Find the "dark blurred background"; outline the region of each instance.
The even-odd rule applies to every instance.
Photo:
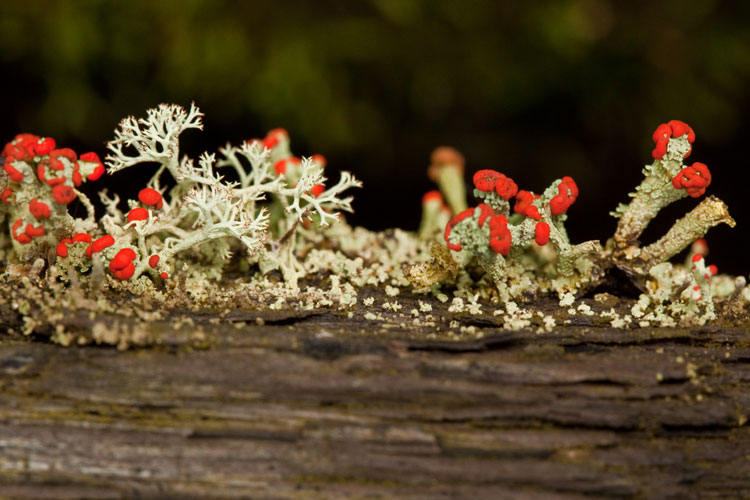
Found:
[[[517,2],[482,0],[389,0],[243,1],[196,0],[64,1],[0,1],[0,56],[5,101],[0,118],[2,143],[21,131],[54,137],[60,145],[101,154],[119,120],[162,102],[197,103],[205,114],[205,131],[185,134],[182,149],[193,154],[263,134],[272,127],[288,128],[296,155],[323,154],[328,158],[331,178],[339,169],[349,169],[366,184],[356,195],[356,213],[348,220],[373,229],[418,227],[421,193],[433,188],[424,174],[432,148],[449,143],[467,156],[467,180],[476,169],[495,168],[514,178],[522,188],[540,191],[561,175],[573,175],[582,193],[570,212],[569,231],[573,240],[605,239],[613,233],[616,221],[607,214],[640,182],[642,166],[651,160],[651,135],[657,124],[672,119],[685,120],[698,134],[691,160],[709,164],[715,179],[708,191],[726,200],[739,227],[717,227],[708,234],[712,261],[723,271],[748,275],[748,165],[745,157],[750,120],[750,2],[576,0]],[[688,198],[669,208],[643,236],[653,241],[698,201]],[[130,170],[100,183],[136,192],[138,173]]]

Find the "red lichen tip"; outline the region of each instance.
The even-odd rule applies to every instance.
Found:
[[[684,122],[677,120],[672,120],[667,123],[671,128],[672,132],[671,137],[678,138],[687,135],[687,139],[689,143],[693,143],[695,139],[695,134],[692,128]]]
[[[550,233],[550,228],[548,224],[544,222],[538,222],[535,227],[535,241],[537,245],[542,246],[546,245],[549,241]]]
[[[73,201],[76,197],[74,189],[70,186],[63,184],[58,184],[53,187],[52,192],[53,197],[56,202],[63,205],[67,205]]]
[[[64,258],[68,257],[68,250],[67,245],[71,243],[73,241],[69,238],[65,238],[57,245],[56,250],[56,255],[59,257]]]
[[[712,275],[714,276],[718,274],[718,270],[717,266],[712,264],[713,265],[709,265],[708,268],[711,274]]]
[[[560,215],[566,212],[569,207],[575,202],[578,196],[578,190],[577,186],[572,178],[568,176],[562,178],[558,186],[558,194],[550,200],[549,204],[552,215]]]
[[[518,191],[518,188],[516,184],[512,179],[501,174],[501,178],[497,180],[495,187],[495,191],[502,199],[508,200],[516,195]]]
[[[460,223],[462,221],[470,217],[474,214],[475,208],[469,208],[452,217],[446,225],[444,235],[444,239],[446,242],[448,248],[455,251],[460,251],[462,247],[460,243],[454,244],[449,241],[449,237],[451,233],[453,227]]]
[[[441,170],[445,167],[452,167],[457,169],[463,176],[465,161],[463,155],[457,150],[451,147],[446,146],[442,146],[435,149],[431,155],[431,163],[428,169],[428,177],[432,182],[437,182],[440,176]]]
[[[93,254],[101,251],[108,247],[113,245],[115,242],[114,238],[110,235],[105,235],[95,240],[87,247],[86,252],[87,257],[91,258]]]
[[[22,182],[24,178],[24,175],[12,165],[13,161],[6,158],[3,166],[5,171],[9,175],[10,179],[16,182]]]
[[[55,147],[55,140],[52,138],[46,137],[48,138],[40,138],[36,143],[34,148],[37,155],[41,156],[49,154]]]
[[[311,193],[313,197],[318,198],[325,190],[325,185],[321,184],[316,184],[311,188],[310,193]]]
[[[288,134],[286,130],[282,128],[277,128],[269,131],[263,141],[263,145],[268,149],[272,149],[283,139],[288,139]]]
[[[45,227],[41,225],[35,227],[31,224],[27,224],[25,228],[25,233],[32,237],[32,238],[44,236],[46,232]]]
[[[501,178],[502,174],[496,171],[488,169],[484,169],[476,172],[473,176],[473,183],[477,190],[484,192],[493,192],[495,189],[496,182]]]
[[[443,202],[443,198],[441,193],[437,190],[431,190],[424,194],[422,198],[422,204],[425,205],[429,203],[438,203],[442,206]]]
[[[312,161],[317,164],[324,168],[327,164],[327,160],[326,159],[323,155],[319,154],[313,154],[311,158]]]
[[[169,275],[167,274],[169,273],[163,272],[160,274],[160,278],[164,280],[168,279]]]
[[[8,198],[13,194],[13,191],[9,188],[6,187],[0,195],[0,200],[2,200],[2,203],[8,205],[6,204],[10,204],[10,202]]]
[[[150,256],[148,263],[151,268],[156,268],[160,260],[160,256],[155,254],[155,255]]]
[[[452,217],[448,223],[449,226],[454,227],[459,223],[468,218],[474,215],[475,208],[469,208]]]
[[[490,232],[489,244],[493,252],[506,256],[510,251],[512,243],[512,235],[508,227],[508,222],[506,217],[502,214],[498,214],[492,217],[491,217],[489,222]]]
[[[29,204],[29,211],[37,220],[49,218],[51,214],[51,212],[49,207],[45,202],[40,202],[37,198],[33,198]]]
[[[480,214],[477,222],[479,227],[482,227],[487,219],[495,215],[494,211],[491,206],[481,203],[477,206],[480,210]]]
[[[96,163],[97,165],[92,173],[87,176],[87,179],[91,181],[96,181],[104,174],[106,170],[97,154],[94,152],[88,152],[81,155],[80,158],[81,161]]]
[[[65,158],[72,163],[77,162],[77,157],[76,152],[69,148],[61,148],[59,149],[53,149],[49,154],[49,158],[53,163],[53,164],[61,158]],[[53,168],[57,169],[59,168],[55,168],[53,165]]]
[[[711,182],[711,176],[710,172],[705,164],[696,161],[692,166],[683,168],[672,180],[672,184],[675,189],[685,189],[689,195],[694,198],[702,196]]]
[[[149,219],[149,213],[147,209],[139,207],[131,209],[127,216],[127,223],[135,221],[140,221]]]
[[[539,197],[530,191],[520,190],[516,195],[516,202],[514,206],[514,212],[531,218],[535,220],[540,220],[541,216],[536,206],[532,205],[533,201]]]
[[[656,129],[652,137],[655,147],[652,153],[653,158],[660,159],[666,154],[668,142],[670,138],[678,138],[687,135],[687,140],[691,145],[695,139],[695,134],[692,128],[684,122],[677,120],[672,120],[667,123],[660,124]],[[692,150],[688,150],[684,157],[687,158],[690,154]]]
[[[692,253],[698,253],[705,256],[708,255],[709,249],[707,241],[705,238],[698,238],[692,243],[691,248]]]
[[[301,163],[300,159],[296,157],[289,157],[280,160],[275,163],[274,168],[277,175],[286,174],[287,168],[291,165],[297,165]]]
[[[74,243],[82,242],[87,243],[91,243],[93,238],[89,235],[85,233],[77,233],[77,234],[73,236],[72,241]]]
[[[699,254],[695,254],[694,256],[693,254],[692,261],[693,263],[697,263],[698,262],[704,258],[703,256]]]
[[[135,269],[134,263],[132,262],[137,256],[136,252],[130,248],[124,248],[119,250],[113,259],[109,262],[109,268],[115,277],[122,280],[128,279],[133,276]]]
[[[11,234],[14,239],[19,243],[23,245],[27,244],[31,242],[32,237],[24,232],[19,233],[17,232],[23,223],[23,220],[19,218],[16,220],[11,228]]]
[[[158,209],[161,209],[163,205],[163,197],[159,192],[152,188],[144,188],[139,192],[138,197],[139,201],[145,205],[152,206]]]

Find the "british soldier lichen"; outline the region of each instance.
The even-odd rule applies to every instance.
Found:
[[[717,269],[707,266],[700,254],[690,264],[688,272],[676,271],[666,262],[695,241],[703,237],[710,228],[720,223],[735,224],[723,202],[711,195],[674,224],[665,236],[644,247],[639,246],[639,238],[651,220],[666,206],[685,197],[697,198],[703,196],[711,182],[710,170],[702,163],[684,164],[684,160],[691,155],[695,132],[684,122],[673,120],[659,126],[654,133],[653,163],[643,168],[644,179],[634,192],[630,204],[621,204],[613,214],[619,219],[616,232],[603,248],[597,240],[571,245],[564,227],[567,209],[576,201],[579,194],[576,184],[570,176],[555,180],[541,195],[519,189],[512,179],[495,170],[480,170],[473,175],[474,195],[482,201],[477,206],[459,212],[446,224],[444,234],[445,245],[462,265],[478,264],[494,282],[502,298],[518,297],[510,284],[531,272],[536,275],[532,293],[555,291],[562,296],[568,290],[591,290],[606,279],[610,269],[618,269],[633,280],[636,286],[647,291],[636,306],[637,312],[652,303],[662,307],[665,301],[671,300],[670,312],[676,315],[683,314],[699,324],[715,317],[711,284]],[[434,259],[410,270],[411,281],[418,289],[433,285],[425,276],[446,276],[446,266]],[[551,274],[545,271],[551,245],[554,268]]]
[[[145,273],[157,280],[164,279],[185,265],[217,278],[233,252],[242,251],[250,264],[260,264],[261,270],[280,269],[289,287],[295,288],[303,270],[295,256],[297,232],[314,219],[321,228],[338,219],[339,211],[351,211],[352,198],[341,196],[348,189],[362,184],[345,171],[338,183],[326,188],[323,170],[326,161],[319,155],[299,160],[291,155],[288,136],[281,128],[270,132],[264,141],[252,140],[238,146],[226,145],[217,164],[215,155],[205,153],[196,161],[180,155],[179,137],[187,129],[202,129],[201,113],[193,104],[188,111],[176,105],[159,105],[140,119],[129,117],[121,122],[108,146],[107,169],[110,175],[143,163],[157,163],[157,170],[135,200],[128,200],[126,211],[121,208],[119,196],[99,193],[107,213],[97,220],[91,202],[77,189],[84,180],[97,180],[106,170],[94,152],[78,156],[71,149],[55,149],[54,140],[23,133],[6,145],[2,153],[4,175],[0,176],[3,215],[8,218],[16,259],[26,263],[54,248],[56,262],[64,268],[86,272],[91,266],[90,259],[101,259],[116,280],[136,280]],[[66,208],[77,197],[89,213],[85,219],[73,218]],[[227,182],[217,168],[232,168],[239,180]]]
[[[326,159],[318,154],[305,159],[293,156],[287,131],[274,128],[264,137],[220,148],[217,155],[205,153],[196,160],[180,155],[180,137],[184,131],[203,128],[199,108],[160,104],[140,119],[128,117],[119,124],[104,164],[94,152],[79,155],[49,139],[22,133],[5,146],[0,157],[0,216],[9,230],[0,236],[0,253],[8,278],[19,278],[25,287],[37,282],[36,297],[70,288],[98,291],[103,283],[150,299],[195,308],[200,304],[219,303],[226,309],[235,300],[262,302],[272,310],[295,306],[303,309],[336,308],[353,315],[362,289],[379,286],[388,297],[381,307],[389,314],[368,312],[364,317],[380,322],[404,316],[409,296],[400,292],[411,283],[420,293],[432,292],[451,316],[449,327],[463,333],[477,330],[459,323],[461,314],[481,315],[488,302],[504,302],[504,310],[496,309],[498,326],[512,329],[537,327],[545,331],[571,322],[563,315],[595,315],[588,303],[574,304],[576,297],[593,290],[617,273],[643,292],[633,305],[600,314],[601,319],[616,327],[705,323],[717,316],[716,297],[727,297],[733,311],[741,311],[750,300],[750,289],[743,278],[722,276],[706,259],[705,232],[719,223],[735,224],[723,202],[709,195],[658,240],[642,247],[638,241],[650,221],[667,205],[684,197],[702,198],[711,182],[711,173],[704,163],[685,164],[696,138],[692,129],[681,121],[661,124],[654,133],[653,162],[644,168],[644,178],[630,198],[613,213],[619,220],[615,234],[603,247],[598,240],[572,244],[565,228],[568,210],[579,198],[579,188],[571,176],[560,177],[538,194],[521,188],[502,172],[486,169],[472,174],[476,206],[468,208],[464,183],[464,156],[453,148],[440,147],[432,155],[428,175],[441,188],[422,197],[423,218],[418,235],[399,230],[379,234],[335,222],[353,206],[346,190],[362,185],[346,171],[335,184],[325,179]],[[134,197],[122,204],[117,194],[98,193],[106,211],[101,217],[78,187],[107,173],[125,177],[130,167],[156,163],[156,171]],[[556,292],[563,317],[555,318],[516,304]],[[244,272],[243,278],[219,292],[216,285],[227,270]],[[685,265],[669,263],[670,259],[692,244],[692,250]],[[83,206],[85,217],[74,217],[67,208],[76,200]],[[24,331],[32,331],[47,313],[41,308]],[[19,309],[25,315],[32,307],[27,299]],[[66,342],[73,337],[59,331],[58,340]],[[437,325],[431,315],[420,326]]]

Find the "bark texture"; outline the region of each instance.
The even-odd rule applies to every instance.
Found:
[[[121,352],[103,347],[66,348],[9,335],[0,336],[0,496],[14,498],[351,498],[448,499],[628,497],[645,498],[750,498],[750,430],[746,422],[750,410],[750,334],[741,328],[615,330],[579,322],[544,334],[533,331],[505,332],[494,327],[491,317],[472,319],[480,333],[469,336],[430,335],[415,328],[382,328],[379,323],[317,311],[303,316],[265,315],[263,323],[231,324],[241,320],[254,320],[260,313],[231,313],[219,323],[199,320],[194,327],[153,324],[164,331],[158,346]],[[195,330],[200,328],[201,348],[196,348]]]

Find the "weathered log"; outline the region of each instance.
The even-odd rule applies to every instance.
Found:
[[[0,496],[15,498],[113,498],[138,497],[207,498],[469,498],[473,499],[619,497],[660,498],[750,497],[750,337],[745,328],[649,329],[619,330],[585,324],[587,320],[548,332],[498,330],[490,316],[471,319],[482,334],[427,333],[416,327],[398,327],[318,310],[303,316],[237,311],[217,323],[195,316],[195,328],[172,328],[167,321],[150,325],[162,331],[158,345],[123,352],[95,346],[65,348],[8,334],[0,338]],[[265,323],[232,324],[261,316]],[[203,349],[194,348],[198,329]],[[435,316],[442,306],[435,300]]]

